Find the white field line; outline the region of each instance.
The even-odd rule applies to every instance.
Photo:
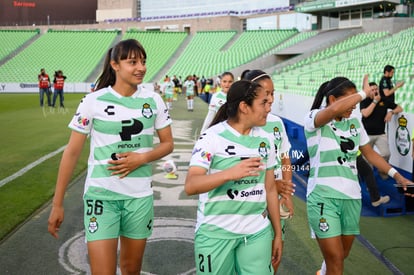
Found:
[[[0,181],[0,187],[17,178],[21,176],[36,166],[48,159],[58,154],[63,151],[66,147],[66,145],[46,155],[31,163],[18,171],[12,175]]]

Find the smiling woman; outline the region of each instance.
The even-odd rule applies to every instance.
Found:
[[[96,90],[83,98],[69,126],[72,130],[68,145],[63,153],[56,184],[55,194],[48,222],[48,232],[57,239],[59,230],[64,218],[63,200],[73,170],[88,136],[90,136],[90,153],[88,171],[84,191],[84,223],[90,263],[92,273],[116,273],[118,241],[121,243],[120,264],[122,273],[140,273],[147,238],[151,235],[153,218],[152,162],[170,154],[173,149],[173,139],[170,125],[172,121],[163,101],[159,94],[141,85],[146,72],[146,52],[138,40],[128,39],[120,42],[108,50],[102,72],[96,84]],[[159,139],[159,143],[154,146],[154,131]]]
[[[270,111],[271,100],[266,91],[261,85],[244,80],[233,82],[228,92],[226,103],[220,107],[210,127],[202,133],[195,145],[185,183],[185,191],[190,195],[199,194],[199,206],[197,220],[195,242],[195,254],[197,274],[207,271],[211,274],[273,274],[273,269],[271,263],[280,263],[282,251],[282,242],[278,194],[273,180],[276,161],[273,137],[260,127],[265,125],[267,116]]]

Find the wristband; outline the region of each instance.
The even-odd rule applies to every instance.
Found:
[[[367,95],[364,91],[360,91],[359,93],[358,91],[358,95],[362,96],[361,97],[361,101],[365,99],[367,96]]]
[[[388,172],[386,173],[392,178],[394,178],[395,174],[399,172],[394,168],[390,168]]]
[[[378,102],[378,101],[374,99],[372,102],[372,103],[377,104]]]

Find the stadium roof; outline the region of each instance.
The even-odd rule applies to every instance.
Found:
[[[388,0],[384,1],[374,0],[319,0],[315,1],[304,2],[296,5],[295,12],[308,13],[315,15],[325,15],[347,10],[351,9],[359,8],[359,9],[372,7],[373,8],[379,10],[387,11],[394,10],[396,6],[400,4],[400,0]]]

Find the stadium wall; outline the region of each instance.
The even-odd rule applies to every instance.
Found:
[[[91,24],[62,25],[10,26],[0,26],[1,30],[29,30],[40,29],[41,33],[47,32],[48,29],[61,30],[119,30],[123,33],[130,29],[140,30],[181,31],[193,34],[199,31],[209,31],[234,30],[238,32],[242,32],[246,28],[245,23],[246,20],[266,16],[275,16],[276,24],[277,28],[281,28],[284,16],[296,14],[292,11],[287,12],[263,15],[241,16],[228,16],[206,17],[194,18],[175,20],[151,21],[131,22],[133,21],[106,22]],[[395,33],[407,28],[414,26],[414,18],[400,17],[368,19],[362,20],[362,27],[365,32],[387,31],[390,33]]]
[[[3,93],[39,93],[38,83],[34,83],[0,83],[0,94]],[[65,81],[64,92],[67,93],[83,93],[90,92],[91,90],[91,84],[93,83],[85,83],[87,82],[79,83],[66,83]]]
[[[0,26],[0,29],[7,30],[23,30],[27,29],[31,30],[36,29],[40,29],[42,33],[47,32],[48,29],[59,30],[110,30],[117,29],[123,32],[123,33],[130,29],[143,30],[141,31],[149,30],[172,31],[184,31],[190,33],[194,33],[200,31],[236,30],[240,33],[243,29],[243,22],[239,17],[233,16],[222,16],[220,17],[196,18],[181,20],[148,21],[134,22],[114,22],[110,23],[106,22],[91,24],[65,25],[55,25],[49,26],[45,25],[39,26]]]

